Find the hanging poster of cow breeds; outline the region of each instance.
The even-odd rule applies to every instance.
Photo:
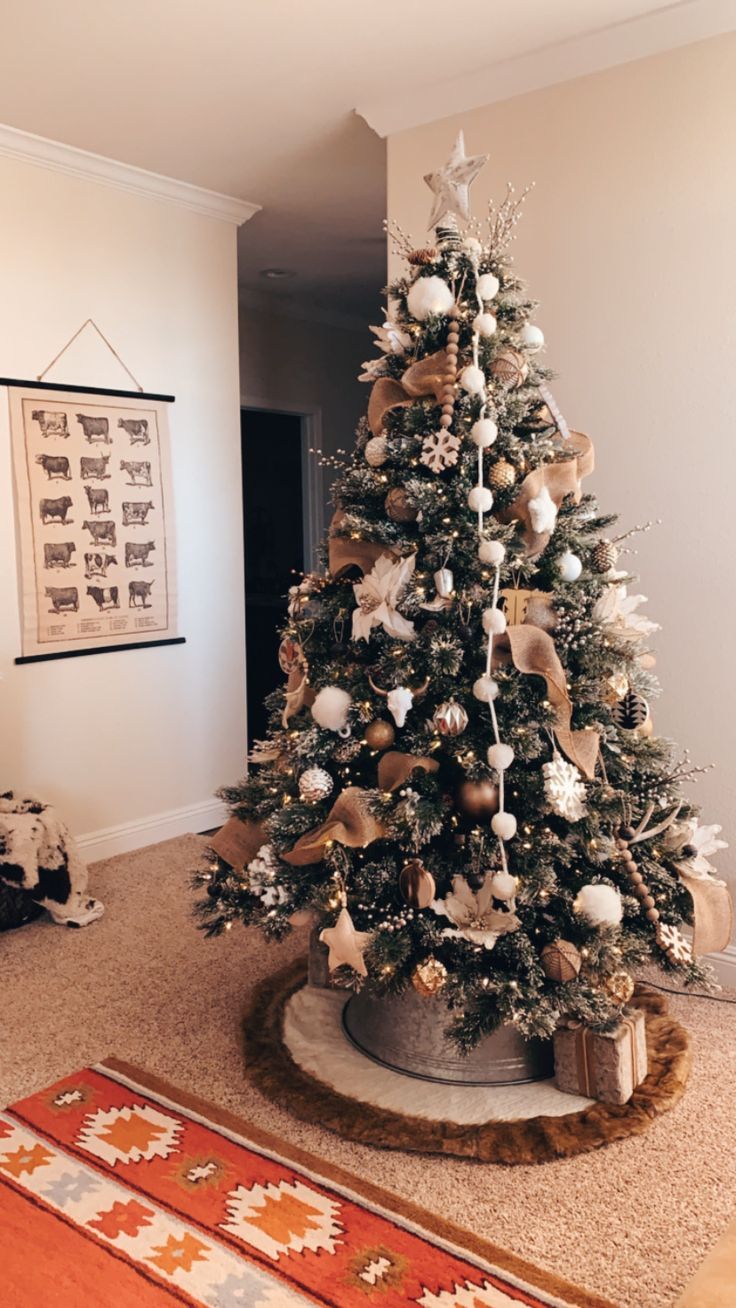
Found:
[[[169,462],[167,403],[163,397],[138,397],[10,383],[9,392],[22,584],[23,657],[50,656],[177,639],[173,511]]]

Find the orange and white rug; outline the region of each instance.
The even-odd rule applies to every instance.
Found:
[[[314,1304],[340,1308],[520,1308],[613,1308],[606,1301],[580,1290],[502,1250],[139,1071],[113,1060],[74,1074],[0,1112],[0,1229],[3,1233],[2,1302],[9,1308],[146,1308],[171,1301],[210,1308],[297,1308]]]

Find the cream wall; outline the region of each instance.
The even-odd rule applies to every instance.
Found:
[[[733,602],[735,450],[736,264],[734,229],[736,218],[736,36],[729,35],[439,121],[388,139],[388,212],[422,244],[431,197],[421,177],[445,161],[458,128],[464,128],[468,155],[487,151],[492,158],[471,191],[474,213],[482,219],[490,193],[500,198],[508,178],[519,188],[536,181],[516,242],[515,262],[541,304],[537,319],[547,335],[547,361],[560,375],[553,391],[571,425],[590,433],[596,443],[597,470],[589,482],[606,510],[619,510],[622,530],[647,519],[662,518],[662,526],[639,539],[636,566],[651,616],[663,624],[654,641],[664,693],[653,709],[656,729],[688,746],[695,762],[718,765],[696,788],[707,821],[721,821],[732,846],[736,844],[734,680],[736,609]]]
[[[0,757],[0,786],[31,790],[56,803],[78,835],[124,826],[95,851],[145,844],[158,836],[213,823],[212,793],[219,784],[241,773],[245,751],[244,616],[238,397],[236,227],[164,202],[6,158],[0,158],[0,287],[0,375],[34,378],[87,316],[94,318],[147,389],[176,395],[170,418],[178,556],[180,631],[187,644],[14,667],[20,647],[11,468],[5,392],[0,393]],[[99,342],[87,333],[47,380],[127,388],[131,384]],[[160,825],[159,815],[184,809],[188,812]]]

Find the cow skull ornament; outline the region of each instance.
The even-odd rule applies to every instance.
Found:
[[[425,693],[429,685],[429,677],[420,687],[412,688],[405,686],[398,686],[389,691],[382,688],[375,683],[369,675],[368,680],[375,693],[386,697],[387,705],[397,727],[402,728],[405,724],[408,713],[413,705],[414,699],[419,697]]]

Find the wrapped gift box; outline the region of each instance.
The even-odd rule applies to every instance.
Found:
[[[563,1019],[554,1036],[555,1081],[560,1091],[592,1098],[609,1104],[623,1104],[629,1100],[634,1090],[645,1078],[648,1071],[644,1014],[634,1009],[625,1012],[621,1020],[613,1030],[603,1033],[581,1023]]]

